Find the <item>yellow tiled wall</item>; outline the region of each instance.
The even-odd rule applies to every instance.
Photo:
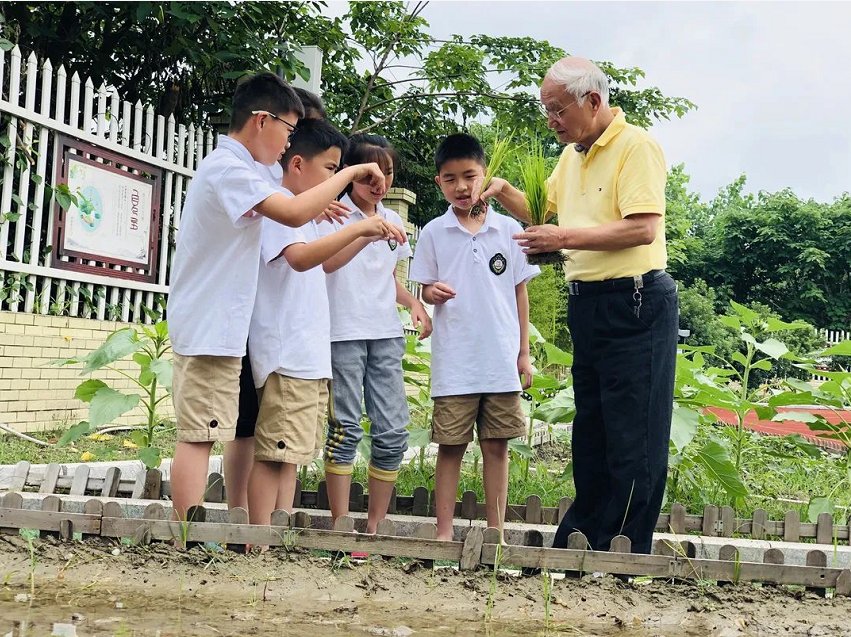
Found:
[[[125,323],[66,317],[56,317],[22,313],[0,312],[0,422],[22,431],[33,431],[62,428],[86,419],[88,406],[74,398],[75,388],[88,377],[79,375],[81,366],[56,367],[50,361],[84,355],[100,346],[113,331],[129,326]],[[135,387],[131,380],[112,370],[103,370],[93,374],[115,389],[125,391]],[[116,422],[121,424],[142,423],[143,416],[140,410],[124,416]],[[127,371],[138,369],[131,360],[117,362],[114,367]],[[163,401],[162,412],[168,417],[172,417],[170,401]]]

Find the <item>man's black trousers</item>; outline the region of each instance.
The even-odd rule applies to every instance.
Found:
[[[666,484],[678,329],[678,296],[675,282],[663,271],[651,271],[636,281],[632,278],[590,283],[572,283],[568,312],[568,322],[574,348],[572,372],[576,409],[572,435],[573,474],[576,488],[576,499],[561,521],[554,540],[554,547],[565,548],[570,533],[581,530],[593,550],[608,550],[613,537],[620,534],[631,538],[633,552],[650,553],[653,533],[660,510]]]

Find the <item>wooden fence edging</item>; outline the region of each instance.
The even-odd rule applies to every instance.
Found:
[[[787,511],[782,520],[770,520],[763,509],[756,509],[751,518],[738,518],[730,506],[705,505],[702,514],[689,514],[681,504],[674,503],[670,511],[659,514],[655,530],[678,534],[697,533],[712,537],[748,536],[757,539],[777,538],[787,542],[814,539],[820,544],[851,544],[851,524],[834,524],[831,515],[823,512],[815,523],[802,522],[796,510]],[[27,486],[45,494],[66,489],[72,495],[97,494],[107,497],[125,496],[135,499],[158,499],[171,494],[171,485],[157,469],[138,471],[133,479],[123,479],[120,468],[110,467],[103,475],[93,476],[86,465],[78,465],[73,476],[69,475],[62,465],[53,464],[37,468],[22,460],[16,465],[12,474],[7,474],[0,490],[9,487],[9,491],[24,491]],[[571,499],[563,496],[556,507],[543,506],[540,497],[535,494],[528,496],[525,503],[508,504],[505,521],[533,524],[557,525],[571,504]],[[395,495],[387,512],[420,516],[433,516],[432,496],[425,487],[417,487],[411,495]],[[474,492],[467,490],[455,504],[455,518],[471,520],[486,520],[486,504],[477,500]],[[328,509],[327,488],[323,479],[316,491],[302,490],[298,480],[294,503],[296,508]],[[221,474],[214,472],[209,475],[205,499],[209,502],[226,502],[226,491]],[[362,491],[363,485],[353,482],[349,509],[354,512],[366,511],[370,495]]]
[[[851,596],[851,569],[827,567],[827,554],[817,548],[808,553],[806,566],[786,564],[781,548],[772,547],[763,552],[762,563],[739,560],[736,546],[722,546],[717,560],[696,558],[696,545],[690,541],[662,541],[654,555],[631,554],[629,538],[621,536],[614,538],[609,552],[591,551],[585,537],[577,532],[569,536],[567,549],[542,548],[540,531],[530,530],[524,540],[526,546],[504,544],[500,530],[471,526],[462,541],[438,542],[434,523],[419,523],[410,537],[396,536],[394,521],[385,519],[375,535],[353,533],[354,520],[348,516],[338,519],[334,530],[311,529],[309,516],[301,510],[292,516],[282,511],[274,512],[271,526],[248,524],[245,509],[230,510],[228,522],[205,523],[206,511],[203,506],[190,509],[191,523],[168,520],[163,505],[154,501],[147,506],[141,518],[127,517],[119,501],[87,500],[83,513],[63,512],[61,497],[50,495],[41,500],[41,510],[21,508],[23,500],[19,493],[7,493],[0,496],[0,528],[13,532],[25,527],[55,533],[68,541],[76,532],[109,538],[130,538],[139,545],[159,541],[214,542],[240,546],[246,544],[350,552],[364,551],[376,555],[407,557],[429,562],[446,560],[458,562],[462,570],[476,569],[479,565],[516,567],[528,574],[544,569],[587,572],[598,571],[614,574],[682,579],[704,579],[722,582],[762,582],[768,584],[804,586],[817,592],[832,587],[838,596]]]
[[[593,571],[624,575],[683,578],[728,581],[752,581],[818,587],[836,587],[838,582],[842,586],[851,573],[848,569],[828,568],[779,564],[715,560],[674,556],[633,554],[628,555],[586,550],[533,548],[511,545],[502,547],[500,565],[589,572]],[[482,563],[494,564],[496,560],[496,544],[484,544],[482,551]]]

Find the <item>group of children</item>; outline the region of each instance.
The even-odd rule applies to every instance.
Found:
[[[432,334],[432,321],[424,307],[395,277],[396,263],[412,255],[399,215],[381,204],[399,162],[393,147],[381,136],[359,134],[347,139],[327,121],[320,99],[305,91],[298,93],[273,74],[261,73],[241,83],[235,91],[229,132],[200,164],[185,199],[171,280],[168,315],[174,359],[173,398],[179,436],[170,475],[175,516],[186,520],[188,508],[203,502],[210,450],[216,441],[225,442],[225,480],[229,506],[247,508],[251,524],[269,525],[274,509],[292,511],[297,467],[309,464],[322,452],[332,518],[347,515],[352,473],[364,409],[370,422],[369,505],[366,533],[373,533],[386,513],[407,445],[408,409],[402,370],[405,342],[396,304],[407,307],[422,339]],[[450,205],[445,213],[422,228],[409,278],[422,284],[422,300],[435,306],[432,345],[433,441],[439,444],[435,482],[438,538],[452,539],[454,509],[463,455],[477,425],[482,452],[488,525],[501,528],[507,504],[508,440],[525,432],[519,392],[531,383],[526,282],[537,274],[512,236],[520,231],[518,222],[489,210],[482,216],[469,215],[484,174],[485,159],[481,144],[468,134],[445,137],[435,154],[436,182]]]

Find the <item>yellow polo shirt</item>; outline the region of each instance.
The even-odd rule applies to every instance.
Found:
[[[621,250],[605,251],[569,250],[570,259],[564,265],[568,281],[595,281],[631,276],[666,267],[667,260],[664,229],[666,166],[662,150],[646,131],[627,122],[621,109],[614,107],[615,118],[587,152],[577,152],[573,143],[566,146],[555,169],[548,180],[549,209],[558,213],[559,226],[569,228],[588,228],[619,220],[635,213],[657,213],[663,216],[654,243]]]

